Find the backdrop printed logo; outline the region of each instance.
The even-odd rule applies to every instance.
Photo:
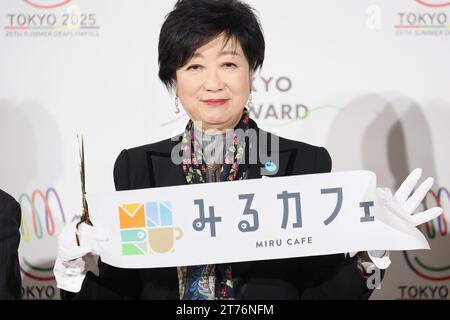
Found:
[[[97,19],[97,13],[83,9],[76,5],[74,0],[23,0],[23,11],[18,5],[18,10],[13,12],[6,12],[2,17],[3,30],[5,31],[5,37],[10,38],[47,38],[98,37],[100,29]],[[30,12],[30,6],[33,11]]]
[[[448,9],[450,2],[447,0],[414,0],[414,3],[419,4],[423,10],[417,11],[415,7],[413,10],[404,10],[397,12],[397,20],[394,24],[394,28],[397,36],[450,36],[450,21]]]
[[[122,255],[130,255],[163,254],[175,251],[175,241],[181,239],[183,235],[182,229],[173,225],[173,215],[170,201],[160,202],[134,203],[120,205],[118,211],[121,236]]]
[[[450,192],[445,188],[440,188],[437,193],[431,190],[428,193],[422,204],[424,209],[431,207],[438,206],[442,207],[444,211],[439,217],[421,227],[423,231],[429,240],[438,240],[439,237],[448,237],[448,223],[446,219],[446,204],[450,203]],[[417,276],[430,281],[443,281],[450,280],[450,261],[445,265],[434,265],[430,262],[426,261],[425,258],[420,257],[412,251],[408,253],[405,250],[404,255],[406,262],[409,267]],[[445,204],[444,201],[448,201]]]
[[[438,0],[414,0],[418,3],[428,7],[436,8],[450,6],[450,1]]]
[[[34,7],[42,9],[51,9],[63,6],[67,4],[73,0],[24,0],[25,2]]]
[[[22,210],[22,221],[20,229],[21,235],[21,240],[19,250],[19,259],[21,271],[23,276],[22,291],[23,298],[54,298],[57,291],[54,280],[53,269],[57,244],[57,236],[67,221],[66,214],[60,197],[56,190],[50,187],[46,190],[36,189],[30,194],[25,193],[20,195],[18,199]]]
[[[312,107],[300,102],[296,102],[297,97],[291,94],[294,87],[294,82],[292,78],[288,76],[260,76],[252,78],[252,93],[253,98],[252,105],[248,106],[250,117],[262,125],[273,128],[289,126],[304,121],[314,115],[329,111],[337,112],[340,108],[331,104],[315,106]],[[187,122],[188,118],[187,114],[182,114],[166,122],[161,124],[161,127],[165,127],[181,121]],[[265,94],[272,99],[272,97],[281,96],[278,102],[264,102]]]

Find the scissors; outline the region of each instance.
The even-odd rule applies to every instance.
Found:
[[[92,223],[90,220],[89,215],[88,204],[86,199],[85,176],[85,172],[84,149],[84,143],[82,135],[81,138],[81,142],[79,134],[77,136],[79,149],[80,165],[81,190],[82,192],[82,210],[81,219],[76,225],[76,238],[77,246],[80,246],[80,226],[82,223],[86,223],[92,227]]]

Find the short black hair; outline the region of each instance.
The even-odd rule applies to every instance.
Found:
[[[261,25],[252,7],[238,0],[178,0],[173,9],[166,17],[160,32],[158,49],[159,77],[168,89],[173,87],[177,69],[185,65],[195,54],[196,50],[224,32],[227,41],[233,38],[238,40],[248,61],[251,70],[255,71],[262,66],[264,60],[265,42]]]

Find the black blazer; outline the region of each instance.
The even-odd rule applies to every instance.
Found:
[[[0,299],[20,299],[21,295],[21,279],[18,255],[18,248],[20,240],[20,234],[19,230],[21,221],[21,211],[20,206],[15,199],[0,189]]]
[[[357,270],[356,259],[344,258],[343,254],[324,256],[232,263],[232,269],[236,299],[368,299],[371,292],[366,286],[366,281]],[[99,262],[100,277],[88,273],[81,290],[77,295],[63,293],[63,297],[85,299],[179,299],[178,280],[176,268],[138,269],[119,269]],[[186,184],[185,177],[180,166],[172,163],[170,153],[181,137],[175,140],[171,139],[122,151],[116,161],[114,168],[114,182],[117,190],[123,190],[180,185]],[[291,140],[280,138],[278,171],[275,176],[283,176],[329,172],[331,168],[331,159],[326,149]],[[249,167],[249,179],[261,178],[260,169],[265,164],[256,164]],[[257,127],[256,123],[251,120],[251,127],[268,136],[270,142],[270,134]]]

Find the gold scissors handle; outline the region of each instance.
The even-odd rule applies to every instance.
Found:
[[[92,223],[90,220],[89,215],[88,204],[86,198],[86,190],[85,170],[84,147],[84,142],[83,137],[78,135],[77,136],[79,149],[80,165],[80,171],[82,198],[82,212],[80,221],[76,225],[76,241],[78,246],[80,246],[80,226],[82,223],[86,223],[92,227]]]

